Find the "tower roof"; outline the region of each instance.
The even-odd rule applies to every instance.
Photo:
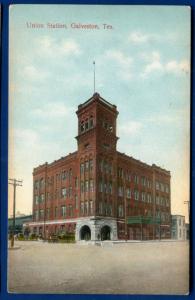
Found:
[[[87,106],[91,103],[95,101],[97,101],[103,104],[112,109],[116,110],[116,105],[114,105],[109,102],[103,98],[101,97],[99,93],[95,92],[91,98],[90,98],[82,104],[81,103],[78,107],[79,110]]]

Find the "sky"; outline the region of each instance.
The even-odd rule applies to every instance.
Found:
[[[119,151],[150,164],[154,163],[171,172],[171,213],[185,215],[188,222],[188,212],[187,205],[183,203],[189,199],[190,87],[190,8],[182,6],[131,6],[43,5],[11,5],[10,10],[9,47],[9,178],[23,179],[23,186],[17,188],[16,211],[27,214],[32,213],[32,176],[33,168],[45,162],[50,162],[76,150],[77,120],[75,112],[79,104],[84,102],[92,96],[94,91],[93,80],[93,60],[96,64],[96,90],[104,99],[116,105],[119,112],[117,123],[117,134],[120,138],[117,147]],[[9,185],[9,216],[12,212],[13,188]],[[96,25],[96,29],[73,28],[75,25]],[[62,28],[48,28],[48,24],[61,24]],[[36,23],[36,29],[31,25]]]

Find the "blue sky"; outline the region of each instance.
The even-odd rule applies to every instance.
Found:
[[[172,177],[172,212],[187,215],[187,207],[182,203],[189,199],[189,135],[190,113],[190,11],[189,7],[153,6],[94,6],[62,5],[43,6],[31,5],[16,5],[10,7],[10,58],[9,95],[10,145],[9,149],[10,161],[9,169],[10,175],[24,180],[23,187],[18,189],[17,200],[17,208],[20,212],[29,213],[32,208],[32,171],[34,167],[46,161],[50,162],[76,150],[77,120],[75,112],[79,104],[87,100],[93,93],[93,61],[96,60],[96,90],[107,100],[116,105],[119,111],[117,134],[120,138],[118,144],[118,150],[150,164],[155,163],[171,171]],[[100,26],[98,30],[70,28],[72,23],[81,24],[96,24]],[[47,29],[47,22],[66,24],[67,29]],[[43,29],[27,28],[26,22],[45,24]],[[114,29],[103,29],[103,24],[110,24]],[[12,196],[12,189],[9,195],[11,204]]]

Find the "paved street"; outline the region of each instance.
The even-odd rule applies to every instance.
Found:
[[[51,244],[40,242],[21,242],[17,241],[15,245],[20,247],[19,249],[9,250],[8,274],[9,280],[9,291],[20,293],[78,293],[133,294],[186,294],[188,291],[188,280],[189,276],[188,257],[189,246],[188,242],[136,242],[112,245],[107,243],[102,246],[67,244]]]

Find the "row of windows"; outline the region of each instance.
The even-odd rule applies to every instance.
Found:
[[[42,189],[45,187],[45,181],[42,177],[40,180],[36,180],[34,183],[34,188],[35,190]]]
[[[99,202],[99,214],[101,215],[112,216],[112,207],[111,203]]]
[[[140,200],[144,202],[152,203],[152,197],[151,193],[141,192],[141,194],[138,190],[134,189],[134,191],[130,191],[132,190],[129,188],[127,188],[126,191],[126,196],[128,199],[133,198],[136,200]],[[119,186],[118,189],[118,195],[119,197],[123,197],[124,195],[124,187]]]
[[[81,215],[84,215],[93,214],[93,201],[91,200],[89,201],[81,202],[80,207],[80,211]]]
[[[91,117],[86,119],[85,121],[81,121],[80,124],[80,133],[82,133],[92,128],[93,128],[94,124],[94,121],[92,115]]]
[[[156,181],[156,190],[158,190],[164,192],[169,193],[169,186],[170,185],[166,184]]]
[[[141,184],[141,185],[149,188],[152,188],[152,181],[144,176],[139,176],[136,174],[132,174],[129,170],[125,171],[121,168],[118,168],[118,177],[120,178],[124,178],[128,181],[130,182],[131,181],[135,183],[136,184],[142,183]]]
[[[102,123],[102,127],[107,130],[111,132],[113,132],[113,125],[111,124],[112,123],[107,120],[102,120],[101,123]]]
[[[107,183],[105,182],[106,183],[100,182],[99,183],[99,192],[103,192],[107,194],[112,194],[112,182]]]
[[[157,196],[156,197],[156,204],[159,205],[169,207],[170,203],[168,198]]]
[[[35,195],[35,204],[43,203],[45,199],[45,195],[43,194],[39,195]]]
[[[158,217],[159,218],[161,222],[167,222],[165,221],[169,222],[170,218],[170,214],[165,212],[157,211],[156,212],[156,217]]]
[[[83,174],[84,172],[88,172],[88,171],[92,172],[93,170],[93,161],[91,158],[90,160],[86,160],[85,162],[80,164],[80,173]]]
[[[89,192],[94,192],[94,183],[93,179],[89,179],[91,180],[81,181],[80,190],[81,188],[81,193],[87,192],[91,191]]]
[[[105,172],[107,174],[112,174],[112,164],[109,162],[105,160],[101,160],[100,163],[100,170],[101,172]]]
[[[56,218],[60,216],[64,217],[69,216],[73,216],[73,207],[71,204],[67,206],[64,205],[59,208],[57,207],[54,208],[54,217]],[[44,219],[44,210],[42,209],[38,210],[35,210],[34,217],[35,215],[35,220],[39,220]],[[46,210],[46,216],[45,214],[46,219],[50,218],[51,212],[51,210],[52,209],[48,208]]]

